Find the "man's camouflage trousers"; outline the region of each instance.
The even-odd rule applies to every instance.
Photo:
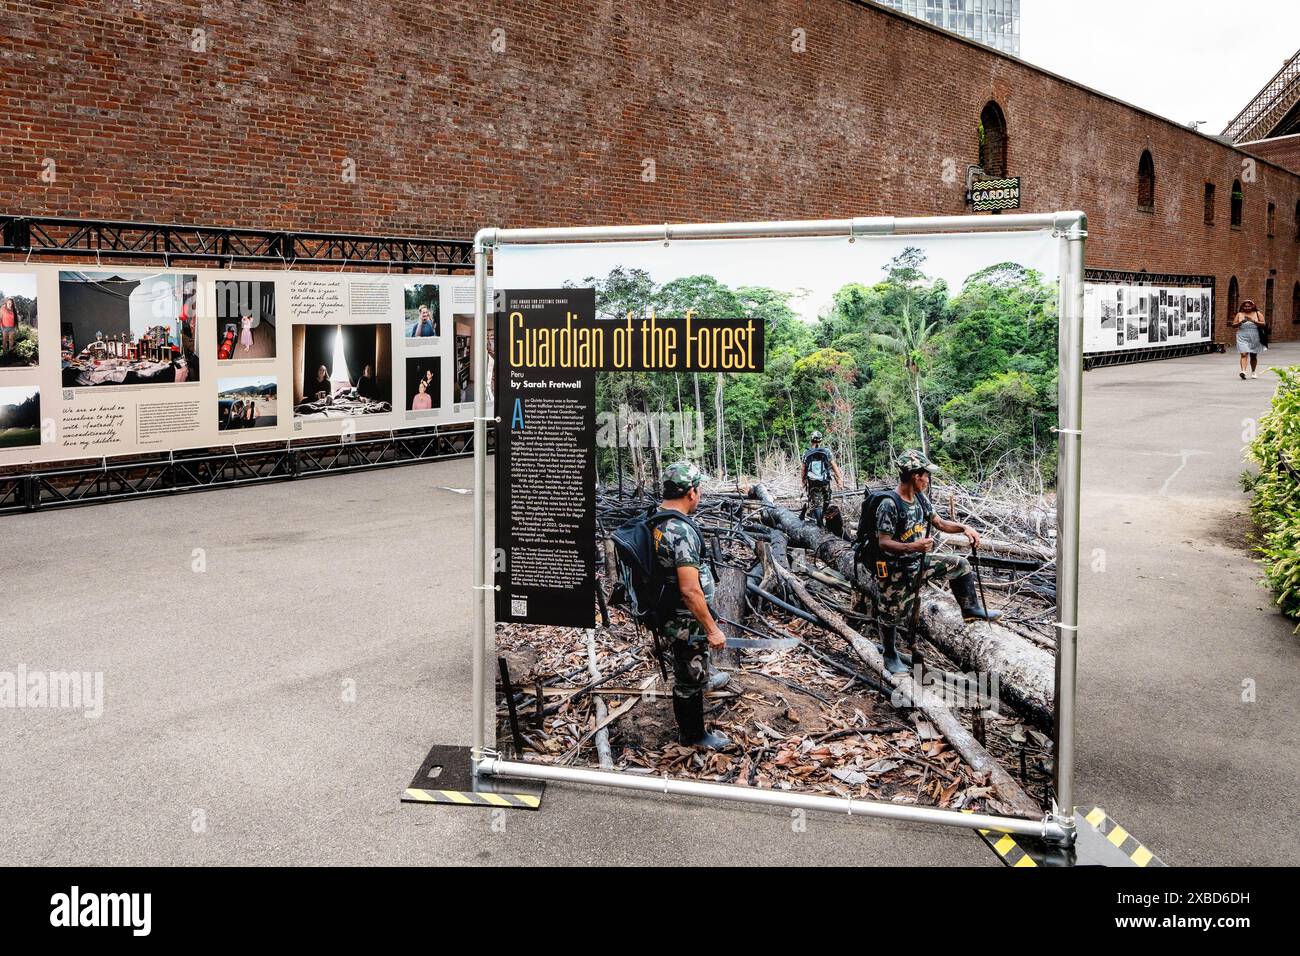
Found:
[[[666,625],[661,633],[661,638],[671,642],[674,680],[673,695],[680,698],[689,698],[705,692],[709,677],[709,656],[707,638],[695,618],[688,620],[676,620]]]
[[[814,518],[820,524],[831,501],[831,488],[829,482],[817,482],[809,481],[807,485],[807,496],[809,508],[809,517]]]
[[[892,563],[878,562],[877,567],[869,569],[862,565],[857,566],[858,586],[866,593],[867,576],[873,577],[880,594],[879,618],[883,625],[905,626],[910,617],[915,594],[919,591],[915,573]],[[972,572],[966,557],[954,555],[928,555],[925,562],[922,584],[929,582],[947,582]],[[919,564],[914,571],[920,572]]]

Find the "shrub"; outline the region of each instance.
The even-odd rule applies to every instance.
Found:
[[[1284,615],[1300,620],[1300,366],[1274,370],[1282,380],[1270,411],[1261,418],[1257,435],[1249,448],[1250,457],[1259,465],[1259,476],[1243,482],[1252,494],[1251,514],[1259,534],[1258,553],[1262,556],[1266,582],[1276,595],[1276,603]]]

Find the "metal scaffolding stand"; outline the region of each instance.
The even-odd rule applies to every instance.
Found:
[[[89,463],[0,475],[0,514],[195,491],[260,482],[288,480],[427,461],[467,457],[475,452],[475,432],[465,425],[401,430],[351,438],[346,436],[302,440],[255,446],[232,446],[179,451],[165,455],[106,458]],[[492,437],[485,438],[490,449]]]
[[[472,264],[472,243],[466,240],[341,234],[51,217],[0,215],[0,254],[59,256],[164,260],[170,262],[258,263],[279,265],[343,265],[466,272]]]
[[[1086,370],[1103,367],[1169,359],[1217,352],[1222,354],[1225,350],[1224,345],[1211,342],[1200,342],[1169,346],[1090,353],[1084,354],[1082,367]]]

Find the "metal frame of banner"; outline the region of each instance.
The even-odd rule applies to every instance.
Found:
[[[488,256],[498,245],[570,242],[662,241],[731,238],[841,236],[854,237],[1051,230],[1060,243],[1058,469],[1058,599],[1057,612],[1055,802],[1040,820],[684,780],[505,760],[489,745],[487,696],[493,684],[489,606],[495,590],[487,561],[486,460],[487,388],[476,389],[474,456],[474,505],[473,732],[471,766],[475,776],[558,781],[922,823],[1034,836],[1054,844],[1073,845],[1076,835],[1073,771],[1078,623],[1078,569],[1081,465],[1084,242],[1088,220],[1082,211],[1037,214],[937,217],[865,217],[835,220],[480,230],[474,238],[475,298],[475,361],[479,383],[488,382],[487,297]]]

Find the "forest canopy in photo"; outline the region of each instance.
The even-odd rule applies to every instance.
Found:
[[[789,304],[797,293],[756,286],[731,288],[704,274],[657,283],[646,270],[616,267],[604,277],[588,277],[580,285],[595,287],[598,316],[607,318],[646,314],[679,315],[693,308],[700,317],[762,317],[766,327],[767,354],[765,374],[607,373],[598,378],[598,410],[677,414],[694,420],[704,442],[692,457],[719,476],[755,473],[757,460],[775,454],[800,455],[813,430],[821,430],[845,467],[847,481],[890,474],[889,461],[906,447],[924,448],[956,480],[978,483],[1009,479],[1036,493],[1051,489],[1055,482],[1057,405],[1057,283],[1012,261],[989,266],[969,276],[957,292],[925,273],[925,251],[910,246],[889,262],[878,281],[844,284],[814,322],[803,320]],[[601,473],[613,472],[615,450],[601,449]],[[672,459],[673,448],[651,449],[657,457]]]

